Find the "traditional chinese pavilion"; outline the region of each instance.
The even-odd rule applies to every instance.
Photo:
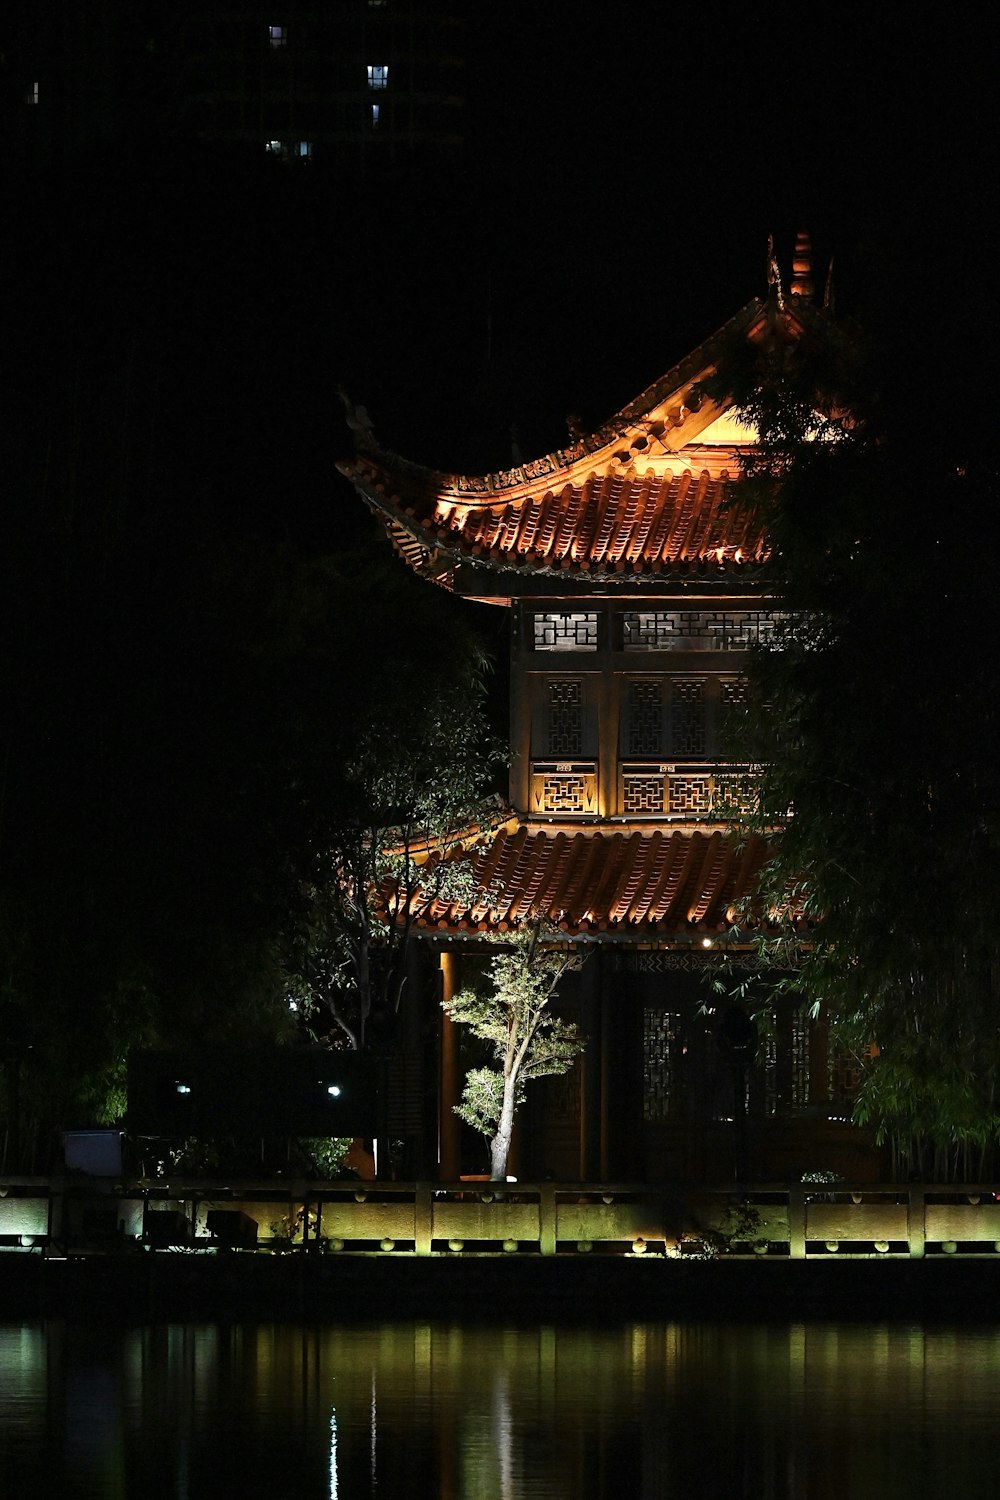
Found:
[[[343,468],[408,567],[431,584],[509,609],[511,622],[510,817],[475,852],[475,895],[462,905],[429,899],[416,913],[448,995],[482,948],[482,939],[540,916],[589,956],[564,997],[587,1037],[587,1049],[570,1076],[541,1084],[519,1146],[521,1175],[587,1180],[776,1178],[813,1170],[865,1173],[865,1143],[843,1119],[852,1079],[845,1060],[829,1055],[823,1026],[789,1001],[752,1061],[745,1020],[706,983],[723,961],[752,978],[757,966],[751,925],[739,912],[767,850],[760,838],[741,844],[728,833],[721,806],[746,768],[736,733],[748,651],[772,635],[777,617],[768,586],[769,541],[737,504],[741,454],[755,435],[701,390],[730,340],[796,336],[822,312],[813,305],[808,239],[800,236],[787,296],[772,261],[771,293],[746,305],[731,321],[604,424],[553,453],[498,473],[467,477],[420,468],[379,447],[363,421],[354,423],[357,453]],[[453,1111],[462,1083],[454,1031],[442,1012],[439,1168],[444,1179],[479,1166],[466,1155]]]

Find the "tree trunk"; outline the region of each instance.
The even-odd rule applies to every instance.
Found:
[[[509,1128],[506,1132],[501,1129],[492,1139],[490,1143],[491,1167],[491,1180],[498,1181],[505,1181],[507,1160],[510,1146],[511,1134]]]
[[[491,1179],[502,1181],[506,1179],[507,1171],[507,1162],[511,1141],[515,1108],[516,1076],[505,1077],[502,1106],[497,1131],[490,1143],[491,1165]]]

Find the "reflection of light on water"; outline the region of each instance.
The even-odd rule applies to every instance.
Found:
[[[370,1433],[370,1463],[371,1485],[373,1491],[377,1483],[376,1462],[377,1428],[376,1373],[373,1366],[371,1384]]]
[[[601,1324],[595,1328],[392,1323],[357,1326],[152,1324],[119,1332],[100,1323],[0,1326],[0,1495],[172,1496],[173,1500],[221,1494],[234,1450],[253,1494],[357,1500],[374,1500],[616,1500],[620,1496],[780,1495],[812,1500],[861,1494],[896,1500],[931,1494],[997,1500],[989,1459],[1000,1379],[1000,1318],[980,1328],[867,1321],[767,1320]]]
[[[494,1386],[494,1439],[496,1444],[500,1482],[500,1493],[503,1500],[511,1500],[514,1494],[513,1445],[513,1420],[508,1386],[503,1370],[497,1370]]]

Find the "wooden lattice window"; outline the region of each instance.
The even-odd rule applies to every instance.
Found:
[[[582,685],[579,680],[551,680],[548,685],[548,737],[547,754],[556,757],[572,757],[582,754],[583,734],[583,710]]]
[[[692,610],[688,611],[625,611],[622,616],[622,647],[627,651],[672,650],[742,651],[774,641],[777,626],[787,617],[780,612],[768,610]]]
[[[719,740],[721,752],[728,756],[734,755],[738,748],[738,741],[748,700],[748,686],[745,678],[722,679],[719,684],[720,692]]]
[[[860,1055],[838,1040],[830,1045],[828,1052],[828,1095],[832,1111],[839,1112],[846,1116],[850,1114],[859,1084],[862,1068],[877,1055],[877,1046],[873,1042],[863,1048]]]
[[[580,651],[595,652],[598,648],[598,612],[548,612],[533,615],[533,646],[536,651]]]
[[[656,679],[631,679],[628,684],[626,711],[626,753],[631,756],[653,756],[663,754],[663,683]]]
[[[643,1116],[646,1121],[664,1120],[669,1117],[676,1092],[676,1055],[679,1045],[681,1013],[650,1006],[643,1009]]]
[[[712,778],[708,775],[688,774],[676,774],[669,777],[669,813],[676,814],[703,815],[709,812],[712,801]]]
[[[651,814],[663,815],[665,808],[665,779],[663,774],[625,774],[623,778],[623,813],[636,815]]]
[[[587,810],[587,785],[585,776],[577,774],[559,773],[552,773],[541,777],[541,799],[545,811],[554,813],[581,812]]]
[[[792,1015],[790,1032],[791,1052],[791,1064],[790,1101],[792,1108],[803,1108],[810,1103],[810,1045],[811,1029],[809,1020],[803,1009],[799,1008]]]
[[[530,801],[532,811],[537,814],[552,814],[593,816],[597,810],[596,765],[592,762],[575,763],[571,761],[550,763],[535,762],[532,767]]]
[[[779,1098],[778,1075],[778,1045],[774,1033],[765,1036],[758,1052],[763,1088],[763,1111],[765,1115],[774,1116],[778,1111]]]
[[[704,758],[707,752],[705,689],[704,679],[674,677],[671,683],[671,736],[670,753],[680,758]]]

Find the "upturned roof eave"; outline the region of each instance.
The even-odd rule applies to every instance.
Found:
[[[584,438],[507,470],[492,471],[477,475],[457,474],[414,463],[378,443],[369,429],[359,438],[355,459],[341,462],[337,467],[356,484],[365,469],[398,492],[437,501],[452,499],[463,506],[513,503],[554,485],[579,485],[607,463],[618,449],[630,450],[633,442],[649,442],[650,425],[662,427],[654,435],[663,455],[681,457],[681,449],[692,443],[722,409],[705,400],[699,385],[716,370],[715,362],[724,343],[741,332],[750,340],[767,327],[768,306],[755,297],[720,329]]]
[[[560,556],[548,561],[487,551],[477,554],[469,546],[443,540],[412,507],[404,507],[401,495],[389,491],[377,468],[366,462],[353,466],[339,465],[385,528],[393,544],[415,572],[471,598],[508,599],[524,594],[557,596],[579,592],[592,595],[597,588],[619,597],[625,589],[683,595],[700,590],[710,593],[726,591],[769,593],[771,555],[749,556],[737,562],[733,558],[695,555],[673,560],[621,560],[597,564]],[[484,583],[489,574],[500,578],[499,587]],[[483,577],[484,589],[476,588],[475,578]]]

